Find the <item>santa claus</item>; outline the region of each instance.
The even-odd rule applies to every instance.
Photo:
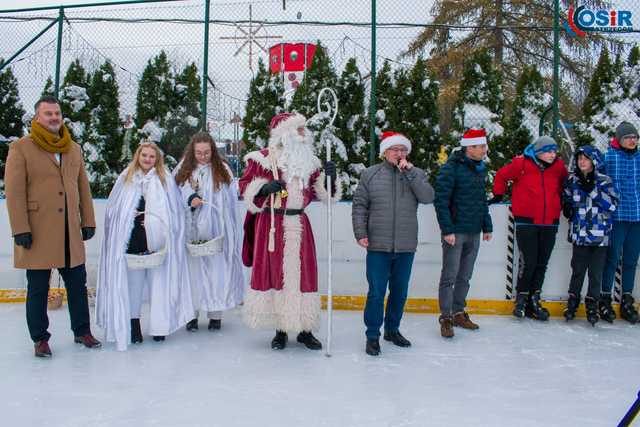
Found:
[[[252,328],[273,328],[277,332],[271,343],[273,349],[281,350],[287,346],[288,332],[298,333],[297,341],[314,350],[322,349],[322,344],[311,334],[318,326],[320,306],[317,273],[316,250],[311,226],[305,210],[315,198],[325,202],[339,200],[340,185],[336,181],[336,168],[334,162],[326,162],[323,167],[313,151],[313,137],[305,128],[306,118],[300,114],[284,113],[276,116],[271,120],[268,148],[245,155],[246,168],[240,182],[240,190],[248,209],[244,227],[243,262],[248,266],[252,266],[251,287],[245,298],[244,311],[245,322]],[[331,177],[332,186],[331,197],[326,188],[326,175]]]

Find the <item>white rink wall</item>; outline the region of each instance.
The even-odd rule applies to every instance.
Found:
[[[351,202],[339,202],[333,211],[334,227],[333,264],[333,295],[366,295],[367,289],[365,274],[365,250],[356,245],[351,226]],[[494,225],[493,239],[489,242],[482,242],[472,280],[469,299],[504,300],[506,287],[507,233],[508,205],[492,205],[490,209]],[[436,298],[441,265],[441,250],[440,235],[433,206],[429,205],[419,208],[419,244],[413,267],[409,296],[416,298]],[[566,299],[570,273],[571,245],[566,241],[567,223],[562,220],[543,289],[543,298],[550,300]],[[20,289],[25,287],[24,271],[14,269],[12,255],[13,247],[5,200],[0,200],[0,289]],[[314,201],[307,210],[313,227],[316,241],[319,268],[321,292],[326,293],[327,252],[326,239],[326,206]],[[97,198],[94,202],[98,227],[94,238],[86,242],[88,279],[88,286],[95,286],[97,264],[99,255],[106,200]],[[244,218],[245,207],[243,202],[237,202]],[[250,270],[246,268],[245,277],[249,278]],[[634,293],[637,299],[640,295],[637,288]],[[582,292],[586,292],[586,283]]]

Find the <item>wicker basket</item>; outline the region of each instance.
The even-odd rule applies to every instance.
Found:
[[[140,255],[141,254],[124,254],[128,268],[133,270],[148,269],[158,267],[163,264],[166,256],[168,247],[170,240],[170,235],[168,227],[159,216],[149,212],[145,212],[145,215],[150,215],[158,218],[165,228],[166,232],[166,243],[164,247],[158,251]]]
[[[217,255],[223,252],[225,237],[225,228],[224,219],[221,211],[219,210],[213,205],[207,202],[218,214],[218,216],[221,226],[221,234],[210,240],[201,243],[192,242],[186,244],[189,255],[193,257],[199,257]]]

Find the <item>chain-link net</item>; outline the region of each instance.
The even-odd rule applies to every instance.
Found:
[[[60,63],[59,95],[70,130],[85,148],[96,195],[105,196],[117,174],[127,163],[138,140],[143,136],[158,141],[174,165],[190,135],[200,128],[208,128],[239,173],[241,153],[264,146],[269,118],[280,110],[297,110],[311,118],[316,114],[317,93],[321,87],[333,87],[339,98],[339,112],[334,127],[336,156],[349,194],[361,170],[379,154],[372,136],[390,130],[406,133],[414,143],[413,161],[433,175],[469,127],[488,130],[490,166],[494,170],[523,150],[539,133],[550,133],[553,128],[553,75],[554,41],[552,0],[447,2],[432,0],[376,0],[375,40],[372,31],[372,0],[302,0],[210,1],[208,46],[204,45],[206,8],[204,0],[188,0],[84,7],[0,13],[1,58],[13,60],[1,72],[0,88],[5,94],[9,72],[17,84],[20,125],[0,128],[0,139],[6,142],[26,132],[33,104],[44,92],[54,94],[57,59]],[[638,70],[632,52],[638,32],[590,32],[571,34],[580,4],[584,27],[593,11],[595,19],[603,19],[598,10],[616,11],[619,24],[620,12],[632,25],[640,18],[639,3],[630,0],[581,2],[573,8],[562,0],[560,14],[559,135],[571,145],[591,142],[605,149],[618,121],[637,121]],[[208,59],[206,102],[201,96],[204,57]],[[602,54],[606,46],[611,77],[605,76]],[[0,167],[6,155],[6,143],[0,143]],[[27,47],[28,43],[48,26],[52,26]],[[60,39],[57,19],[63,15]],[[309,123],[314,124],[327,125],[317,117]],[[372,123],[369,113],[373,102],[375,106]],[[206,104],[206,123],[200,109]]]

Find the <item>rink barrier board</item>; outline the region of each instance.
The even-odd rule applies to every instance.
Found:
[[[512,315],[513,306],[513,302],[500,300],[484,300],[472,299],[467,301],[466,311],[471,314],[478,315]],[[430,314],[439,314],[438,300],[434,298],[408,298],[404,311],[407,313]],[[363,311],[366,301],[366,296],[358,295],[352,296],[332,296],[334,310],[351,311]],[[26,290],[22,289],[0,289],[0,303],[24,303],[26,300]],[[544,301],[544,306],[549,310],[551,317],[561,317],[566,303],[559,301]],[[584,304],[581,304],[577,314],[578,317],[585,317]],[[327,302],[327,297],[322,294],[321,299],[322,308],[326,310]],[[95,295],[95,291],[90,287],[88,290],[90,297]],[[619,317],[619,306],[614,303],[614,309]],[[63,294],[66,303],[66,294],[65,289],[58,290]]]

